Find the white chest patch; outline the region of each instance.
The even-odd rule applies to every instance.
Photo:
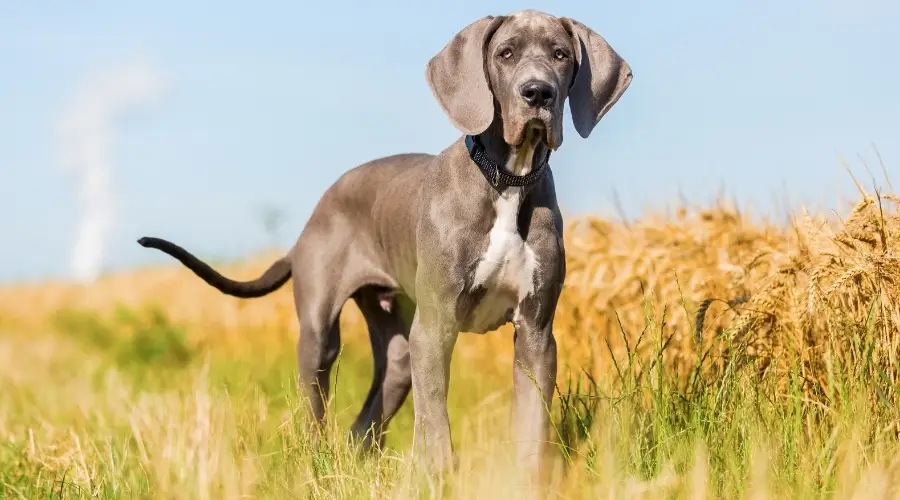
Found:
[[[477,333],[483,333],[496,328],[507,321],[508,311],[515,309],[520,301],[534,293],[534,281],[538,263],[535,253],[522,238],[517,230],[518,214],[523,195],[523,188],[509,187],[494,203],[496,218],[489,234],[489,242],[486,250],[476,266],[473,288],[484,287],[484,294],[472,314],[468,330]]]

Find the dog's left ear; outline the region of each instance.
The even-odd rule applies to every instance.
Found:
[[[479,19],[464,28],[436,55],[427,64],[426,77],[433,94],[455,127],[465,134],[472,135],[480,134],[490,126],[494,117],[494,96],[491,90],[486,70],[485,52],[490,39],[502,23],[505,18],[494,16],[487,16]]]
[[[578,133],[584,138],[588,137],[596,125],[627,89],[632,81],[632,69],[600,35],[574,19],[561,17],[562,24],[571,35],[576,56],[576,73],[569,92],[570,108],[574,125]]]

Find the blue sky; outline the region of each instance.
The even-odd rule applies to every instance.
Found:
[[[900,69],[895,51],[900,47],[900,4],[886,0],[617,2],[522,4],[508,1],[462,0],[432,4],[389,2],[157,2],[0,2],[0,218],[0,282],[67,275],[78,207],[73,184],[59,172],[55,127],[79,86],[99,72],[136,59],[149,60],[169,81],[169,89],[158,102],[115,123],[111,146],[117,213],[104,267],[111,269],[167,261],[160,253],[142,249],[133,241],[144,234],[167,237],[206,257],[233,258],[264,248],[269,242],[256,214],[260,204],[274,204],[288,213],[278,243],[292,244],[321,193],[345,170],[377,156],[413,151],[438,152],[458,135],[433,100],[424,77],[425,64],[459,29],[481,16],[530,7],[578,19],[605,36],[635,70],[632,87],[586,141],[567,122],[564,145],[553,160],[561,204],[568,213],[613,214],[611,195],[616,190],[629,216],[676,201],[679,191],[695,202],[708,202],[720,189],[759,214],[779,214],[778,199],[832,210],[838,189],[852,195],[850,180],[837,161],[842,154],[865,183],[870,184],[859,154],[881,180],[871,143],[876,143],[890,173],[900,162]]]

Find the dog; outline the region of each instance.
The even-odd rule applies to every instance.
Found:
[[[437,470],[456,466],[447,409],[450,359],[459,332],[486,333],[510,322],[514,325],[514,429],[519,467],[537,471],[550,430],[549,416],[557,369],[557,350],[552,323],[566,272],[563,226],[548,157],[562,145],[564,108],[567,99],[576,132],[585,139],[632,83],[631,67],[600,35],[577,20],[526,9],[509,15],[481,17],[461,30],[427,63],[426,78],[435,99],[462,136],[438,154],[410,153],[378,158],[347,171],[323,194],[294,246],[254,281],[238,282],[225,277],[184,249],[162,238],[142,237],[139,244],[168,253],[209,284],[227,295],[245,298],[261,297],[292,281],[300,334],[297,350],[299,384],[316,422],[324,422],[330,371],[340,349],[339,313],[350,297],[358,304],[369,329],[375,368],[370,390],[350,433],[368,448],[381,444],[386,426],[412,389],[414,409],[413,453]]]

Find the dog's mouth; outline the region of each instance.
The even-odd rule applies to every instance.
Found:
[[[517,147],[527,146],[535,147],[542,143],[545,144],[549,144],[549,137],[547,124],[541,118],[535,118],[530,120],[526,123],[519,143]]]
[[[526,117],[512,117],[504,123],[504,139],[509,146],[517,149],[525,147],[532,148],[538,147],[542,144],[551,149],[558,149],[560,138],[555,118],[549,110],[540,110]]]

